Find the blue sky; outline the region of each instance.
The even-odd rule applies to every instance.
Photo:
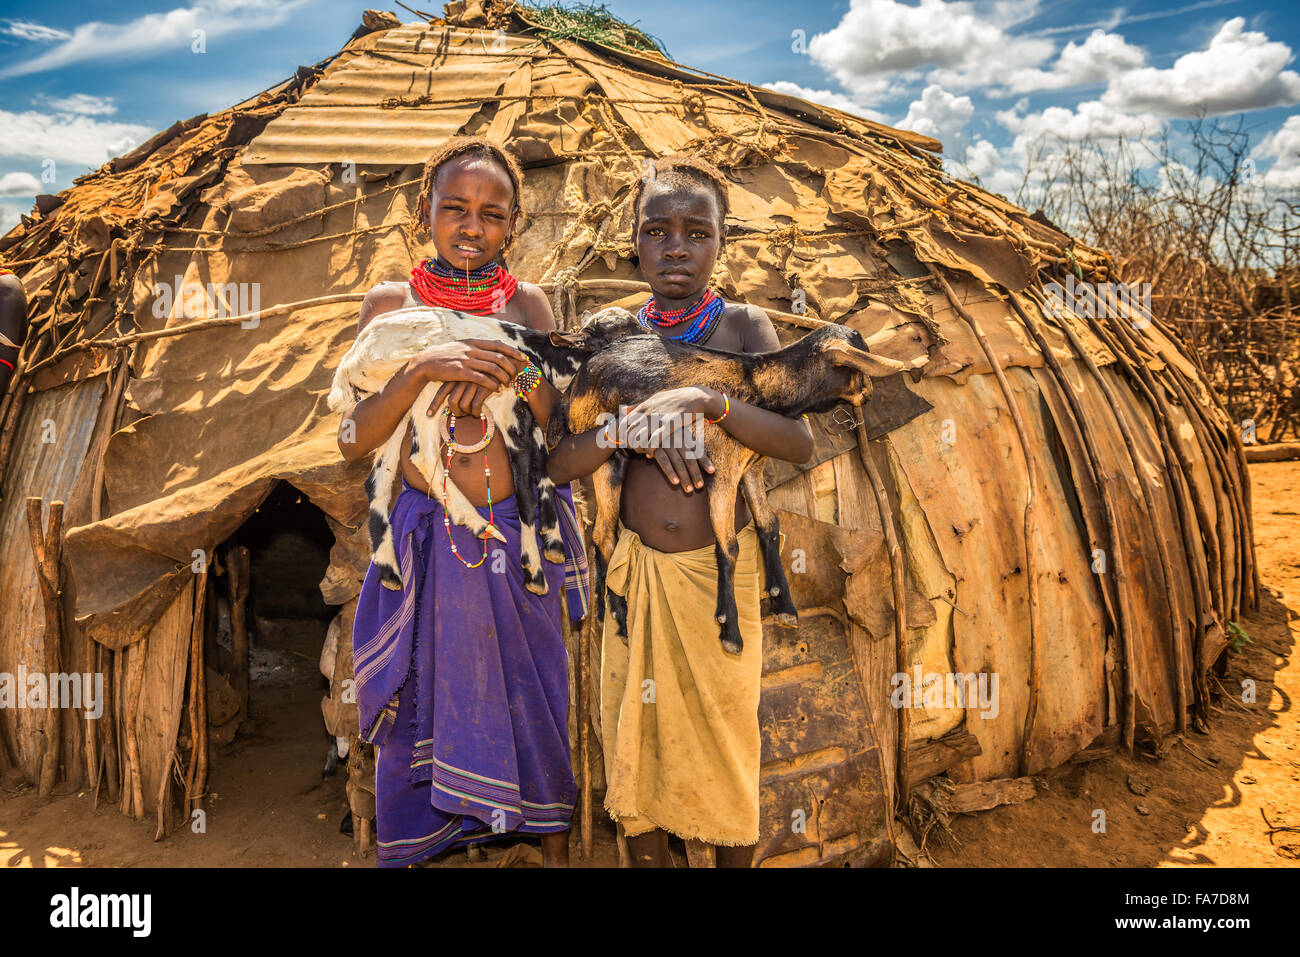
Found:
[[[858,0],[835,2],[660,0],[652,4],[612,0],[611,11],[653,33],[681,63],[836,105],[875,119],[939,137],[953,171],[1005,193],[1013,193],[1035,139],[1045,133],[1063,137],[1154,136],[1167,129],[1177,138],[1198,109],[1232,120],[1244,114],[1264,184],[1278,191],[1300,190],[1300,76],[1293,52],[1300,46],[1300,16],[1292,0],[1199,0],[1101,5],[1083,0]],[[224,108],[337,51],[357,26],[366,3],[319,0],[134,0],[96,6],[49,0],[0,6],[0,232],[13,225],[38,192],[57,192],[77,177],[181,118]],[[204,53],[193,51],[195,29],[204,30]]]

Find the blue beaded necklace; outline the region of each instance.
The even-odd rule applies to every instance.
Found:
[[[694,344],[704,341],[711,335],[725,309],[725,301],[709,287],[694,305],[678,310],[660,311],[653,295],[638,312],[637,317],[644,329],[656,330],[683,326],[684,331],[663,337],[676,341]]]

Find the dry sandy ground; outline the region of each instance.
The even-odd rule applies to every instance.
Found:
[[[1030,802],[955,819],[949,843],[931,842],[930,850],[939,866],[1295,866],[1300,858],[1300,830],[1269,831],[1267,823],[1300,828],[1300,718],[1294,703],[1300,696],[1300,668],[1294,662],[1300,595],[1300,462],[1251,465],[1257,550],[1261,569],[1261,607],[1241,623],[1253,640],[1234,660],[1224,686],[1239,688],[1243,677],[1256,679],[1257,703],[1246,707],[1221,699],[1209,736],[1188,732],[1187,747],[1175,745],[1161,759],[1121,756],[1054,769],[1041,777],[1046,789]],[[342,777],[321,778],[326,744],[319,717],[318,646],[286,634],[267,654],[266,676],[254,686],[254,725],[213,762],[206,834],[182,830],[155,844],[153,822],[135,823],[103,804],[93,811],[88,793],[57,792],[50,802],[41,802],[31,788],[0,781],[0,866],[277,866],[374,867],[374,853],[356,855],[352,839],[338,831],[346,809]],[[489,848],[484,866],[537,866],[540,858],[532,844]],[[595,865],[611,866],[616,861],[611,832],[597,828]],[[1093,833],[1093,811],[1106,810],[1106,833]],[[467,866],[464,851],[445,856],[444,865]]]

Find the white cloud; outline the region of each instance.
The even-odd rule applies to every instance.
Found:
[[[761,84],[766,88],[815,103],[827,106],[881,123],[887,123],[885,115],[861,105],[846,95],[827,90],[820,90],[804,87],[790,81],[774,81],[776,82]]]
[[[1024,0],[978,9],[974,3],[921,0],[915,7],[894,0],[851,0],[850,9],[834,28],[809,40],[809,55],[858,99],[874,101],[929,71],[926,79],[949,88],[964,89],[1001,81],[1010,65],[1033,68],[1050,58],[1056,46],[1049,40],[1008,34],[1007,29],[1036,10],[1038,4]]]
[[[110,115],[118,111],[113,98],[79,93],[60,98],[39,95],[37,101],[54,111],[78,115]]]
[[[28,111],[19,113],[0,110],[0,128],[4,133],[0,140],[0,155],[67,162],[82,167],[96,168],[112,157],[128,152],[154,132],[147,126],[99,120],[89,116]]]
[[[1285,120],[1284,125],[1267,136],[1252,152],[1251,162],[1255,162],[1255,157],[1272,160],[1272,166],[1261,178],[1263,187],[1270,192],[1291,192],[1300,191],[1300,115],[1292,115]]]
[[[1023,97],[1013,108],[995,113],[996,120],[1014,135],[1011,145],[999,148],[982,137],[967,148],[962,162],[949,162],[955,172],[1013,200],[1032,203],[1041,202],[1042,189],[1063,189],[1061,182],[1050,183],[1051,173],[1059,167],[1071,145],[1086,139],[1103,149],[1112,149],[1122,139],[1129,158],[1137,167],[1148,168],[1158,165],[1157,138],[1164,128],[1163,121],[1151,114],[1127,114],[1096,100],[1079,103],[1076,108],[1053,107],[1037,112],[1028,112],[1029,100]],[[1097,153],[1086,150],[1073,156],[1073,163],[1096,164],[1099,178],[1105,171],[1105,164]],[[1017,200],[1017,193],[1023,188],[1029,193]]]
[[[1104,82],[1117,73],[1142,67],[1147,62],[1142,48],[1129,44],[1123,37],[1097,29],[1090,34],[1081,45],[1068,42],[1049,69],[1013,69],[1006,82],[1009,91],[1015,93],[1066,88]]]
[[[1129,71],[1114,78],[1102,98],[1109,106],[1128,111],[1142,110],[1169,116],[1193,117],[1203,110],[1209,116],[1300,103],[1300,75],[1285,68],[1292,58],[1291,49],[1284,43],[1269,40],[1265,33],[1244,30],[1244,18],[1238,17],[1225,22],[1205,50],[1188,53],[1178,58],[1171,69],[1143,68]]]
[[[22,39],[37,42],[50,42],[71,39],[71,34],[66,31],[45,26],[34,22],[21,20],[6,20],[6,26],[0,32]]]
[[[1016,144],[1032,142],[1044,136],[1053,137],[1068,141],[1079,141],[1084,139],[1107,140],[1119,138],[1138,139],[1158,133],[1164,126],[1159,118],[1151,114],[1130,114],[1116,109],[1104,102],[1096,100],[1081,102],[1073,109],[1054,106],[1037,113],[1020,114],[1026,105],[1024,99],[1011,109],[994,114],[1001,124],[1016,135]]]
[[[87,23],[77,27],[70,36],[51,49],[32,59],[9,66],[0,72],[0,78],[33,74],[88,60],[123,57],[168,49],[178,51],[191,50],[195,31],[203,31],[206,42],[232,32],[270,27],[285,22],[295,8],[302,6],[305,0],[201,0],[193,6],[142,16],[123,24]]]
[[[38,193],[45,192],[39,180],[29,173],[21,171],[13,171],[0,176],[0,197],[21,197],[34,196]]]
[[[947,151],[959,155],[965,151],[961,147],[961,132],[974,113],[973,101],[967,96],[954,96],[935,83],[926,87],[920,98],[910,104],[906,115],[899,125],[902,129],[909,130],[938,139],[945,145]]]
[[[959,177],[978,183],[992,192],[1013,197],[1023,178],[1023,159],[1008,151],[999,149],[987,139],[981,138],[966,148],[964,161],[951,161],[947,163]]]
[[[21,221],[21,215],[20,211],[4,204],[0,204],[0,235],[6,234]]]

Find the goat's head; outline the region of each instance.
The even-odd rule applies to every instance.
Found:
[[[872,354],[860,333],[844,325],[828,323],[801,339],[798,344],[808,349],[812,368],[819,369],[822,381],[816,390],[817,399],[807,412],[827,412],[842,401],[858,407],[870,399],[873,390],[872,378],[881,378],[916,367],[916,363],[906,363]]]
[[[575,349],[587,353],[594,353],[618,339],[645,332],[635,316],[626,310],[616,307],[607,307],[587,317],[578,329],[567,332],[555,331],[549,334],[552,345]]]

